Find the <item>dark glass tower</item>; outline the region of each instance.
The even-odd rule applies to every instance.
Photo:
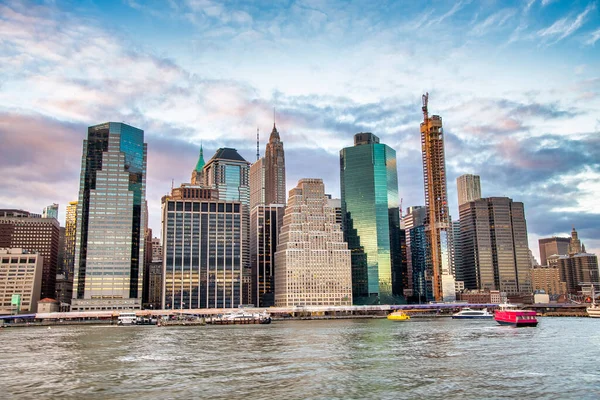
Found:
[[[110,122],[88,128],[88,138],[84,140],[77,217],[74,284],[72,311],[85,310],[140,308],[142,296],[145,212],[146,145],[144,141],[144,131],[122,123]]]
[[[353,295],[355,304],[376,303],[395,303],[401,301],[405,271],[402,262],[400,238],[397,172],[395,151],[388,146],[379,142],[379,138],[371,133],[359,133],[354,136],[355,146],[341,149],[340,156],[341,182],[341,204],[345,237],[352,252]]]

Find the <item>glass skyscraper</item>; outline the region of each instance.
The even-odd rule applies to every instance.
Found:
[[[353,297],[355,304],[394,303],[401,300],[402,288],[392,278],[403,281],[405,273],[401,255],[397,171],[395,151],[388,146],[379,142],[379,138],[371,133],[357,133],[354,138],[354,146],[342,149],[340,153],[341,185],[341,205],[345,237],[352,252]]]
[[[146,217],[144,204],[145,200],[146,158],[147,146],[144,142],[144,131],[122,123],[109,122],[88,128],[88,135],[83,145],[82,166],[78,201],[72,311],[110,309],[141,308],[141,302],[143,278],[144,232]]]

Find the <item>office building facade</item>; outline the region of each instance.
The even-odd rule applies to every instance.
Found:
[[[290,191],[275,257],[275,307],[324,305],[345,306],[352,305],[352,272],[350,254],[347,243],[344,242],[342,229],[335,221],[335,211],[328,206],[322,179],[301,179],[296,187]]]
[[[58,215],[59,205],[55,203],[44,208],[42,214],[42,218],[53,218],[58,220]]]
[[[42,284],[43,262],[43,258],[40,254],[19,248],[0,248],[0,314],[33,313],[37,312],[37,304],[40,299]],[[13,305],[13,296],[19,296],[20,304],[17,310],[17,306]]]
[[[459,207],[460,213],[460,222],[461,244],[464,283],[466,289],[497,290],[511,294],[528,293],[532,292],[530,277],[531,262],[529,254],[526,223],[523,202],[514,202],[508,197],[492,197],[480,199],[463,204]]]
[[[145,202],[146,184],[146,162],[147,146],[144,142],[144,131],[122,123],[109,122],[88,128],[87,138],[83,145],[82,165],[76,223],[76,235],[72,311],[112,309],[140,309],[142,297],[146,216]]]
[[[379,138],[371,133],[357,133],[354,138],[354,146],[342,149],[340,155],[341,206],[345,238],[352,252],[353,297],[356,304],[393,304],[401,301],[403,294],[403,283],[406,273],[402,261],[400,239],[400,223],[396,157],[395,151],[388,146],[379,142]]]
[[[552,237],[550,238],[545,238],[539,239],[540,265],[544,266],[548,266],[548,257],[552,255],[565,255],[569,254],[569,250],[570,238],[566,237]]]

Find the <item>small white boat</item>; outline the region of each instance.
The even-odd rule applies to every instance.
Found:
[[[124,326],[127,325],[135,325],[137,321],[137,317],[135,312],[133,311],[131,312],[121,312],[118,317],[118,325]]]
[[[494,316],[485,309],[481,310],[476,310],[468,308],[463,308],[461,311],[452,315],[452,319],[492,319]]]

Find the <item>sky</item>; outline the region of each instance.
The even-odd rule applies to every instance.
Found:
[[[323,178],[327,192],[339,197],[339,150],[352,145],[355,132],[372,132],[397,152],[399,191],[403,208],[424,203],[420,133],[422,93],[429,92],[429,112],[443,117],[449,202],[452,218],[458,219],[456,178],[463,173],[480,174],[483,197],[506,196],[524,203],[531,251],[538,257],[538,238],[568,235],[574,225],[589,252],[600,252],[600,1],[559,0],[499,1],[342,1],[334,0],[222,1],[200,0],[58,0],[41,2],[0,0],[0,208],[19,208],[41,213],[43,206],[60,203],[59,219],[64,222],[65,204],[78,198],[82,145],[89,126],[109,121],[124,122],[144,130],[148,149],[147,194],[150,215],[149,223],[156,237],[160,231],[160,202],[173,183],[189,182],[202,142],[206,161],[220,147],[234,147],[251,163],[256,159],[256,128],[260,129],[262,154],[275,118],[285,148],[288,191],[303,177]]]

